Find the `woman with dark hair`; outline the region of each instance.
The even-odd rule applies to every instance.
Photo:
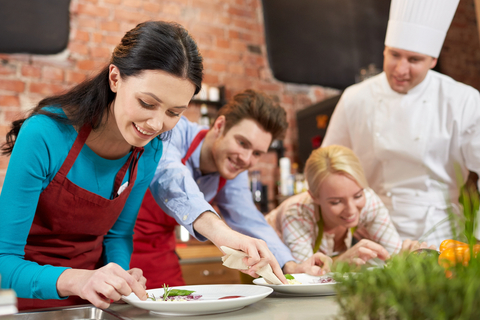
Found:
[[[0,261],[1,287],[14,289],[19,296],[19,310],[77,304],[89,302],[100,308],[108,307],[109,303],[133,292],[141,299],[145,299],[145,280],[140,269],[129,269],[133,229],[138,210],[162,154],[162,134],[174,128],[195,93],[199,92],[203,75],[202,59],[195,43],[184,28],[177,24],[151,21],[140,24],[126,34],[114,51],[110,62],[99,74],[65,93],[42,100],[25,119],[15,121],[2,148],[3,154],[11,156],[0,199]]]

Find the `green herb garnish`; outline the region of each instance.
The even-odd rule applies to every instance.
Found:
[[[147,300],[150,299],[153,301],[156,301],[156,299],[154,295],[152,293],[151,297],[148,293],[146,293],[147,297]]]
[[[185,290],[173,289],[169,289],[168,285],[164,284],[163,287],[164,291],[163,296],[163,301],[167,301],[168,296],[169,297],[176,296],[187,296],[191,294],[196,291]]]
[[[285,278],[289,280],[294,280],[295,278],[290,274],[284,274]]]
[[[187,296],[196,291],[193,291],[185,290],[171,289],[168,294],[168,296]]]

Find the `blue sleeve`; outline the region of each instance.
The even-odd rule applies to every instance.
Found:
[[[182,164],[181,160],[186,153],[191,141],[188,137],[193,136],[197,132],[191,132],[189,128],[190,124],[186,119],[182,118],[172,132],[171,140],[165,145],[164,155],[161,160],[150,185],[150,190],[155,200],[165,213],[174,218],[199,240],[203,241],[207,239],[193,230],[193,223],[204,211],[211,211],[216,213],[212,206],[206,201],[204,195],[200,190],[194,178],[192,173],[186,166]]]
[[[57,163],[63,155],[54,150],[59,148],[70,149],[65,144],[65,135],[54,121],[45,116],[36,116],[23,124],[10,159],[0,198],[0,261],[1,287],[14,289],[18,297],[27,298],[50,299],[59,299],[56,287],[57,279],[66,268],[49,266],[50,265],[41,266],[34,262],[24,260],[24,249],[35,213],[43,182],[56,172],[52,164]]]
[[[264,240],[282,268],[287,261],[295,261],[289,249],[278,236],[273,228],[268,224],[263,215],[256,207],[253,201],[251,192],[248,186],[248,173],[245,171],[238,175],[235,179],[228,181],[216,197],[215,202],[227,224],[233,229],[243,234],[256,238]]]
[[[149,184],[152,180],[157,166],[162,155],[163,148],[163,144],[160,140],[156,139],[145,147],[144,153],[138,162],[137,177],[135,184],[119,217],[114,225],[105,237],[103,242],[104,246],[104,263],[107,264],[113,262],[118,264],[126,270],[129,270],[130,260],[133,249],[133,231],[138,212]]]

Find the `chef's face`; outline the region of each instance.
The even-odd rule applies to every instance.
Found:
[[[433,68],[437,64],[437,59],[427,55],[390,47],[385,47],[384,54],[384,68],[390,87],[396,92],[405,94],[424,80],[429,69]]]
[[[171,129],[175,126],[186,109],[195,91],[195,85],[188,80],[171,75],[165,71],[157,70],[145,70],[138,75],[121,78],[117,66],[109,65],[109,81],[111,90],[117,93],[111,107],[119,135],[130,145],[138,147],[143,147],[154,138],[160,134]]]
[[[328,176],[322,183],[318,189],[318,194],[314,194],[310,193],[315,203],[320,206],[324,223],[326,227],[334,228],[340,226],[351,228],[357,226],[360,213],[366,202],[363,188],[359,186],[357,182],[350,177],[343,174],[335,173]]]
[[[227,179],[234,179],[240,173],[254,166],[259,160],[262,154],[267,152],[272,140],[272,135],[261,127],[256,121],[249,119],[243,119],[237,124],[233,126],[226,132],[224,132],[225,124],[225,117],[221,116],[216,119],[213,128],[216,134],[216,138],[212,146],[212,155],[217,169],[221,176]]]

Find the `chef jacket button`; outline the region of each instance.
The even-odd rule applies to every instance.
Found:
[[[197,179],[196,181],[199,186],[200,183],[200,179]]]
[[[168,201],[168,199],[165,199],[164,202],[167,203]]]
[[[390,197],[392,196],[391,192],[387,192],[386,194],[389,198]]]
[[[183,221],[186,221],[188,216],[186,215],[183,216]]]

